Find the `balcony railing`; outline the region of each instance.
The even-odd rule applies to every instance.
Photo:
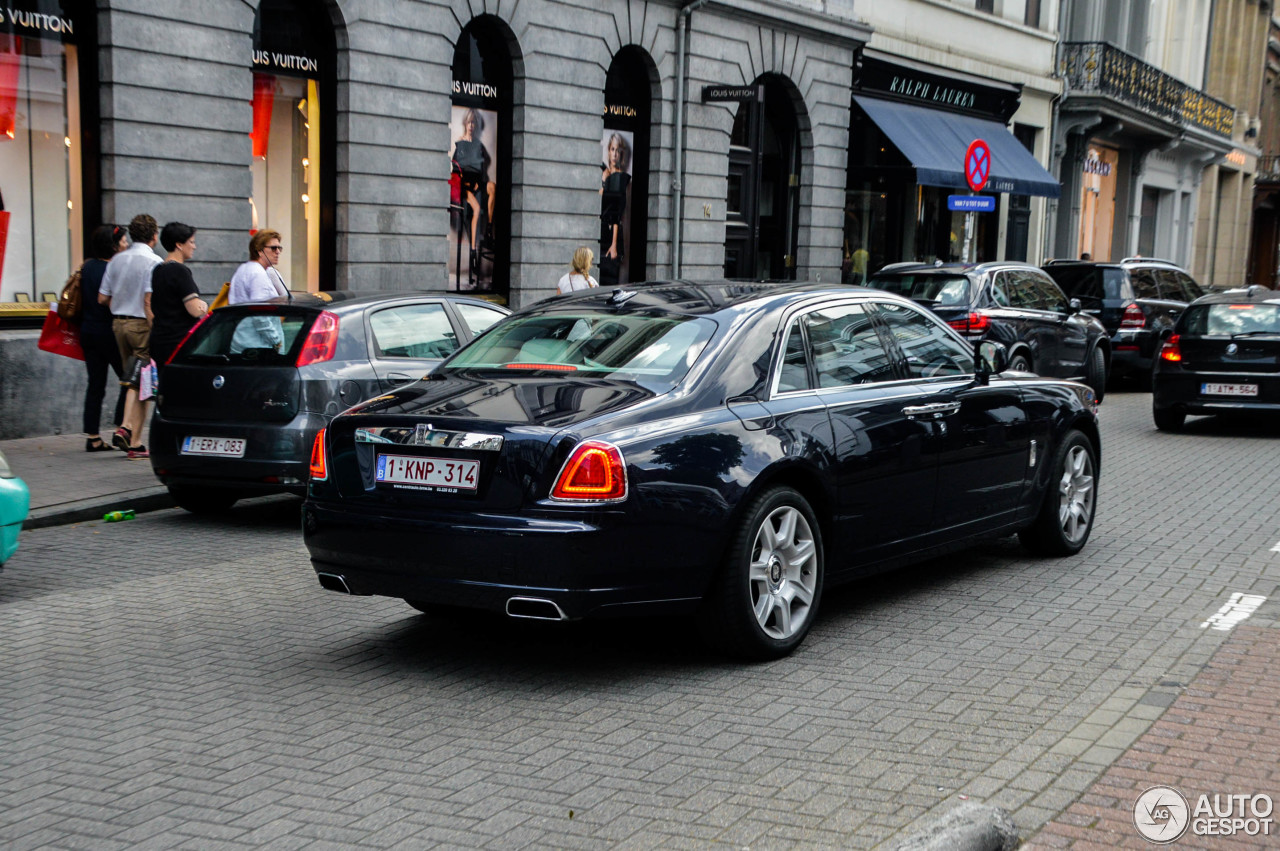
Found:
[[[1258,182],[1262,182],[1273,183],[1280,182],[1280,156],[1274,155],[1265,155],[1258,158],[1255,179]]]
[[[1219,136],[1231,138],[1236,113],[1232,106],[1184,83],[1130,54],[1106,42],[1067,42],[1062,45],[1058,71],[1065,78],[1069,94],[1105,96],[1152,116],[1184,126],[1196,127]]]

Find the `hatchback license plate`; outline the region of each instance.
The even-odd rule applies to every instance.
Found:
[[[1258,396],[1258,385],[1252,384],[1201,383],[1201,394],[1206,395],[1239,396]]]
[[[218,437],[188,436],[184,438],[181,450],[182,455],[200,455],[230,457],[244,457],[246,443],[245,439]]]
[[[378,455],[375,480],[380,483],[457,489],[462,490],[476,490],[480,462],[474,460],[394,455]]]

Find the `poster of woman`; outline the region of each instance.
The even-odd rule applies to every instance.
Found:
[[[628,283],[629,275],[627,249],[630,243],[632,155],[634,148],[634,132],[625,130],[604,129],[601,142],[602,154],[600,248],[599,256],[600,286]]]
[[[497,111],[454,105],[451,112],[450,135],[452,140],[450,184],[451,190],[448,271],[452,287],[456,290],[486,290],[491,289],[496,239],[494,224],[497,167],[494,158],[497,147]]]

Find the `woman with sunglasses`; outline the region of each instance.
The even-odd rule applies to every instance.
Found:
[[[124,226],[102,225],[93,231],[88,242],[89,255],[81,268],[82,313],[80,335],[88,378],[83,411],[83,427],[86,438],[86,452],[110,451],[112,446],[100,437],[100,416],[105,393],[108,367],[112,368],[118,379],[123,377],[121,355],[112,327],[113,318],[109,307],[99,303],[98,294],[109,259],[129,246],[127,230]],[[121,387],[115,409],[114,425],[118,427],[123,421],[125,393]]]
[[[249,248],[250,259],[239,266],[231,279],[227,302],[232,305],[250,302],[286,300],[290,295],[277,268],[283,249],[280,232],[264,229],[257,232],[251,237]],[[234,354],[247,349],[282,349],[283,337],[280,319],[274,316],[249,317],[239,323],[233,336],[231,348]]]

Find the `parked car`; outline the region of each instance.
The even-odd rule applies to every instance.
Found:
[[[223,510],[245,495],[279,492],[305,493],[309,455],[315,435],[334,415],[356,403],[416,380],[455,350],[510,313],[506,308],[479,299],[453,295],[324,293],[324,299],[296,298],[290,303],[240,304],[210,312],[162,368],[160,390],[150,432],[152,468],[180,506],[194,512]]]
[[[1053,261],[1043,268],[1069,297],[1079,299],[1084,310],[1099,319],[1105,327],[1111,342],[1111,371],[1113,375],[1149,375],[1162,339],[1168,335],[1187,304],[1205,294],[1205,290],[1184,270],[1169,262],[1147,258],[1127,258],[1117,263],[1082,261]]]
[[[974,265],[896,265],[873,275],[867,285],[908,297],[930,308],[974,345],[986,339],[1004,344],[1009,353],[1009,369],[1083,381],[1093,389],[1099,402],[1104,396],[1112,357],[1110,342],[1104,327],[1097,319],[1081,311],[1078,303],[1071,301],[1045,272],[1026,263],[997,262]]]
[[[1189,414],[1224,414],[1254,412],[1280,413],[1280,293],[1258,285],[1242,289],[1212,293],[1194,301],[1182,314],[1171,335],[1164,342],[1153,373],[1153,419],[1159,430],[1178,431]]]
[[[720,283],[636,284],[627,289],[584,291],[527,306],[412,385],[393,390],[339,415],[316,440],[303,522],[305,541],[322,587],[350,594],[398,597],[427,613],[441,606],[489,610],[513,617],[558,620],[630,614],[695,612],[708,641],[734,654],[767,659],[791,652],[810,629],[826,586],[1015,531],[1036,552],[1069,556],[1085,546],[1094,516],[1100,447],[1094,395],[1087,386],[1021,374],[1002,377],[1004,347],[986,342],[977,364],[972,346],[933,314],[904,298],[859,287]]]
[[[0,452],[0,568],[18,549],[18,537],[29,510],[29,490],[23,480],[15,476],[3,454]]]

